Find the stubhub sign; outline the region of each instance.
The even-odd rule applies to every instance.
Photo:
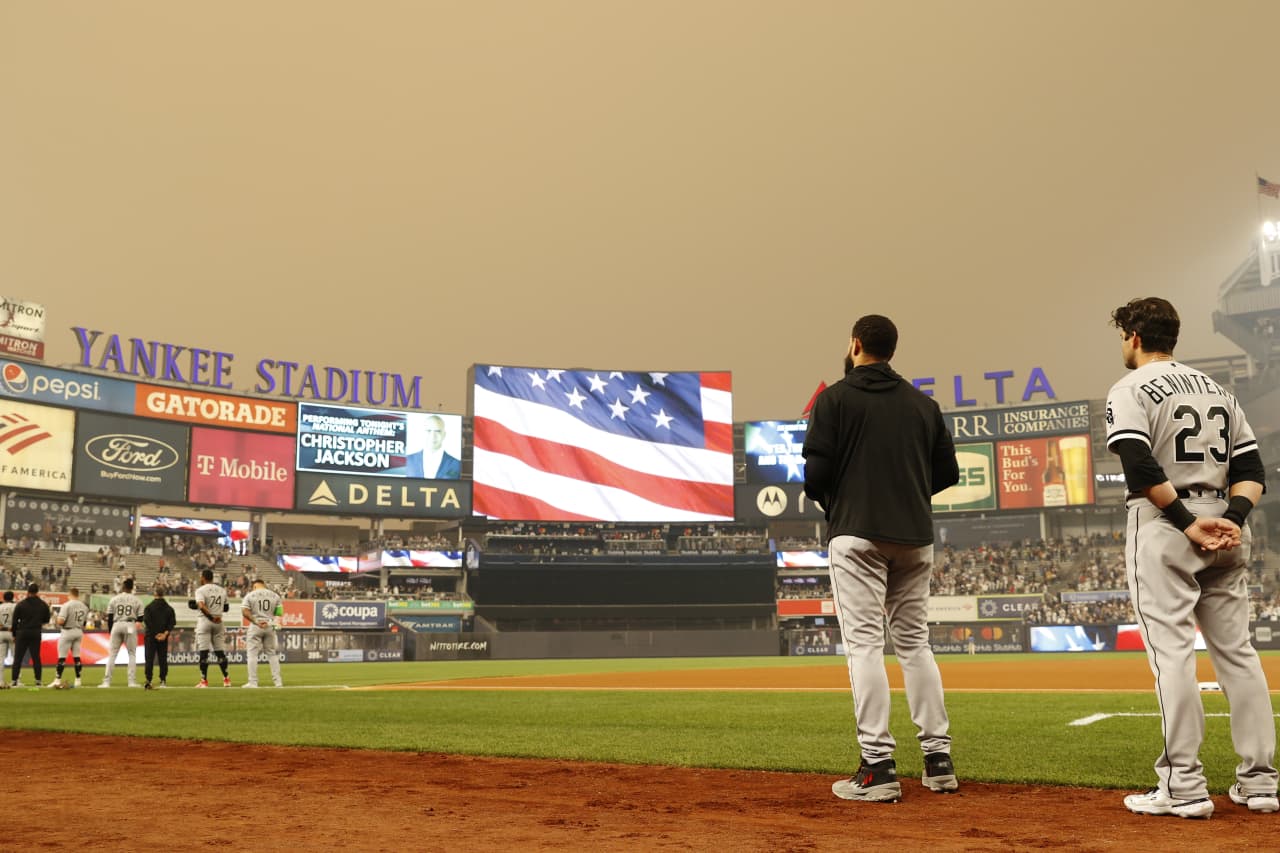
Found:
[[[135,403],[135,383],[126,381],[60,370],[27,363],[5,360],[0,360],[0,395],[8,397],[51,404],[133,415]]]
[[[324,629],[331,628],[359,628],[380,629],[386,626],[386,609],[385,602],[358,601],[329,601],[316,603],[315,611],[315,627]]]

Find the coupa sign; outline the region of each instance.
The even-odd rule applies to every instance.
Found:
[[[367,602],[331,601],[316,604],[316,628],[366,628],[379,629],[385,627],[386,617],[385,602]]]

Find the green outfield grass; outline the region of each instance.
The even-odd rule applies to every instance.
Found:
[[[346,687],[513,675],[713,668],[822,666],[844,668],[841,659],[779,658],[464,662],[294,665],[284,668],[288,689],[129,690],[119,670],[113,690],[11,690],[0,693],[0,720],[9,728],[301,745],[848,774],[858,762],[848,692],[694,691],[363,691]],[[1152,783],[1151,764],[1160,748],[1159,718],[1154,716],[1108,718],[1087,726],[1068,726],[1070,721],[1101,713],[1156,714],[1152,691],[1109,694],[949,694],[957,770],[969,780],[1141,788]],[[1214,790],[1224,790],[1233,780],[1234,757],[1226,718],[1210,717],[1203,756]],[[899,773],[917,776],[922,766],[903,695],[895,692],[892,729],[899,741]],[[174,667],[169,684],[188,688],[197,679],[194,667]],[[998,657],[945,657],[947,663],[982,666]],[[1208,713],[1225,713],[1227,704],[1219,694],[1204,696]],[[96,686],[102,672],[86,671],[86,684]],[[233,679],[243,680],[243,667],[233,667]],[[1036,658],[1051,666],[1054,655]]]

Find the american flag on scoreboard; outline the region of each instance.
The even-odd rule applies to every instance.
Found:
[[[1266,195],[1270,197],[1280,199],[1280,184],[1270,182],[1258,175],[1257,182],[1258,193]]]
[[[477,365],[474,372],[474,511],[493,518],[526,520],[657,521],[711,521],[733,519],[733,453],[731,380],[729,372],[633,372],[542,369]]]

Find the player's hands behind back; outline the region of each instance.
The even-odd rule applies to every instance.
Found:
[[[1200,548],[1209,551],[1230,550],[1240,545],[1240,527],[1225,518],[1197,517],[1194,523],[1184,530],[1185,535]]]

